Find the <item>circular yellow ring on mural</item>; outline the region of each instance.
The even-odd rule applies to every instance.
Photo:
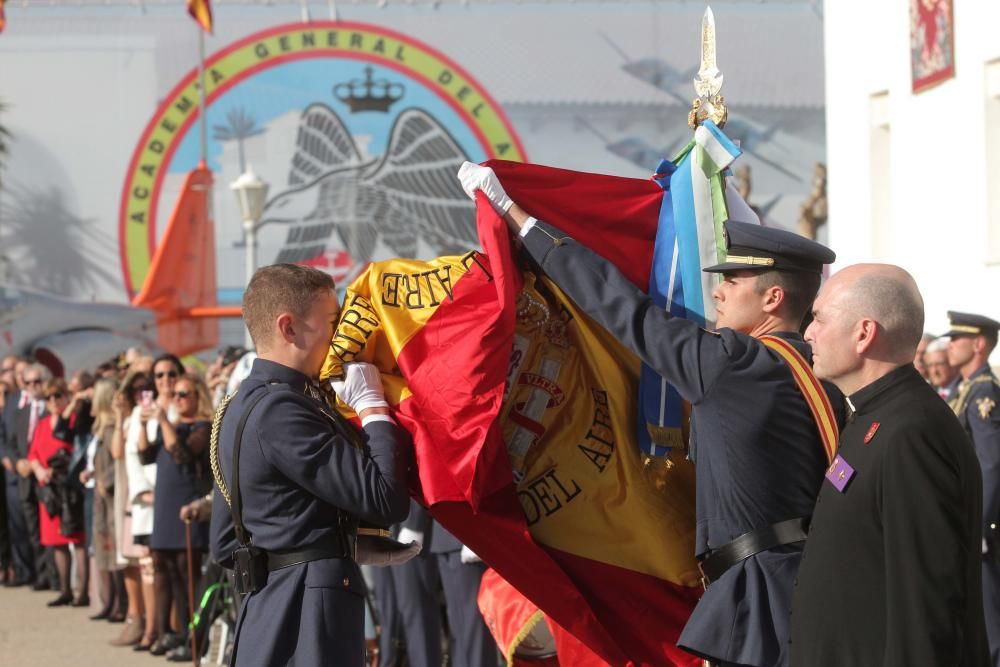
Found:
[[[262,70],[299,59],[337,56],[363,60],[394,69],[423,83],[452,107],[474,133],[488,157],[519,161],[525,160],[524,149],[501,108],[482,86],[458,65],[432,48],[404,35],[368,24],[343,22],[315,22],[284,25],[248,36],[213,55],[205,62],[205,87],[207,104],[241,81]],[[119,233],[120,252],[125,283],[130,296],[137,292],[148,272],[155,243],[156,212],[160,189],[173,155],[198,115],[198,84],[196,72],[192,71],[167,96],[148,125],[130,163],[121,202]]]

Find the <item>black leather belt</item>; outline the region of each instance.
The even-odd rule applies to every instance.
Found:
[[[279,569],[317,560],[340,558],[353,558],[353,539],[347,538],[341,539],[341,536],[334,534],[310,546],[302,549],[267,552],[267,568],[269,572]]]
[[[805,517],[782,521],[742,535],[721,547],[710,552],[699,564],[703,585],[707,587],[710,583],[719,579],[729,568],[758,553],[784,545],[792,544],[806,540],[810,517]]]

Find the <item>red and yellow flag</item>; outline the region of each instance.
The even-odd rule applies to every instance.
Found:
[[[5,11],[4,6],[6,0],[0,0],[0,33],[2,33],[6,25]]]
[[[700,593],[694,557],[694,472],[680,451],[669,460],[643,461],[635,441],[639,360],[570,301],[549,279],[517,268],[507,226],[480,195],[477,223],[483,251],[429,261],[393,260],[374,264],[349,287],[323,378],[337,376],[344,361],[373,361],[382,370],[387,396],[401,424],[413,434],[419,479],[414,481],[416,495],[445,526],[558,625],[604,661],[614,665],[695,665],[697,660],[676,648],[676,640]],[[647,286],[662,192],[656,183],[501,162],[493,164],[511,196],[534,214],[556,224],[615,263],[635,284]]]
[[[188,12],[201,27],[205,31],[211,34],[213,30],[213,19],[211,5],[211,0],[187,0],[187,8]]]

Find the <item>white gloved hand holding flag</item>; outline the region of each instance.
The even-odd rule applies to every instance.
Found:
[[[474,201],[476,190],[482,190],[500,215],[507,213],[513,203],[512,199],[507,195],[493,169],[485,167],[466,161],[461,166],[458,173],[458,178],[466,194]]]
[[[332,387],[340,399],[359,415],[363,410],[371,408],[388,408],[389,404],[385,400],[381,377],[377,368],[371,364],[362,362],[345,363],[345,378],[341,381],[332,381]]]

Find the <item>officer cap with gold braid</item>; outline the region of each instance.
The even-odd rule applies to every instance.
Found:
[[[995,335],[1000,328],[1000,322],[985,316],[948,310],[950,325],[949,331],[942,335],[952,338],[962,336]]]
[[[725,224],[725,234],[727,245],[727,258],[723,263],[705,268],[702,271],[718,273],[741,270],[775,270],[793,272],[822,273],[823,265],[832,263],[837,257],[832,250],[821,244],[789,231],[729,220]]]

